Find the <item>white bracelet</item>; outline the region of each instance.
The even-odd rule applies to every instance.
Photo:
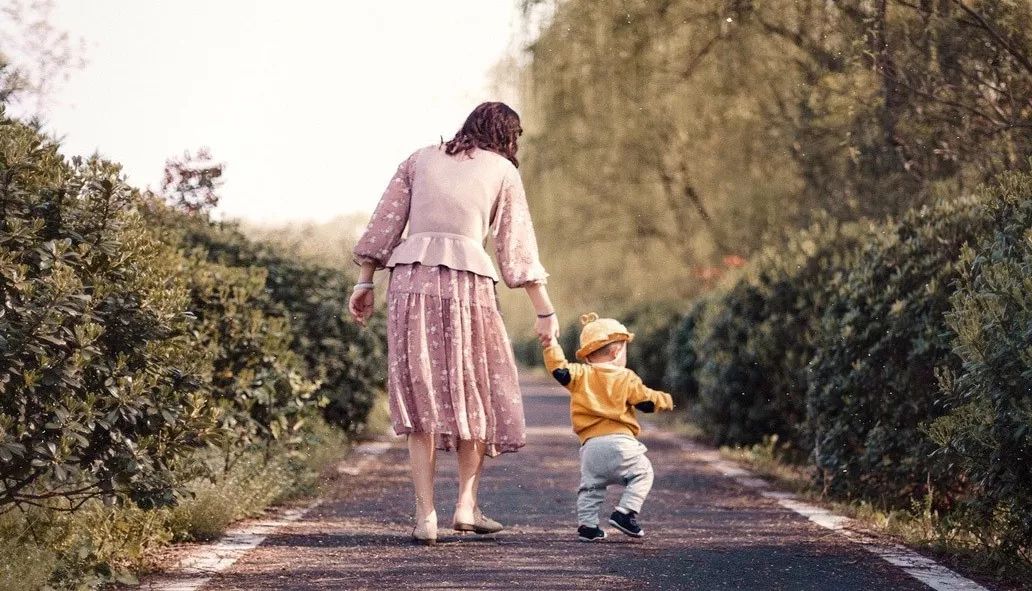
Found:
[[[375,285],[371,282],[361,282],[355,284],[353,288],[353,292],[359,291],[361,289],[373,289]]]

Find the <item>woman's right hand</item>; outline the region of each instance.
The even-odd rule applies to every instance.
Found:
[[[349,311],[352,317],[360,326],[365,327],[368,319],[374,313],[374,292],[372,288],[361,288],[354,291],[349,300]]]
[[[549,346],[554,340],[558,338],[560,331],[558,318],[555,313],[545,318],[538,318],[535,323],[535,331],[543,348]]]

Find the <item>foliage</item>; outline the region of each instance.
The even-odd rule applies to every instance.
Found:
[[[1032,434],[1029,301],[1032,254],[1032,179],[1027,173],[1009,173],[971,196],[945,199],[879,223],[823,221],[759,251],[736,278],[697,301],[672,334],[667,377],[675,393],[690,400],[695,419],[710,439],[723,443],[777,445],[779,460],[813,463],[816,487],[825,495],[867,503],[889,511],[913,512],[945,547],[968,548],[975,538],[990,552],[1028,562],[1032,506],[1028,485]]]
[[[920,425],[942,415],[946,409],[935,375],[941,368],[959,369],[959,359],[950,352],[950,337],[944,319],[959,271],[958,257],[964,244],[979,239],[991,227],[980,198],[960,198],[906,213],[898,222],[886,224],[873,240],[863,245],[842,279],[829,285],[832,294],[821,318],[807,397],[807,428],[814,441],[814,457],[823,486],[833,494],[903,502],[933,494],[945,507],[963,485],[955,470],[936,453],[934,444],[921,432]]]
[[[161,193],[167,196],[173,207],[188,214],[207,213],[219,203],[218,190],[221,186],[224,167],[223,163],[213,162],[209,148],[201,147],[195,155],[187,151],[181,156],[166,160],[161,186]]]
[[[713,294],[706,300],[707,314],[686,320],[698,340],[698,351],[693,351],[690,341],[684,343],[685,350],[671,361],[679,375],[698,380],[700,420],[716,443],[746,445],[756,443],[772,433],[801,453],[811,449],[800,428],[805,423],[808,364],[815,351],[816,324],[831,295],[827,288],[847,267],[858,244],[872,232],[867,224],[842,224],[827,218],[760,250],[739,278],[722,293]]]
[[[324,401],[323,413],[326,419],[351,433],[362,432],[365,418],[375,401],[377,393],[385,388],[386,362],[386,323],[382,313],[375,316],[364,331],[344,317],[354,281],[340,270],[311,260],[281,252],[273,244],[250,241],[232,222],[213,223],[205,216],[181,216],[174,213],[154,211],[154,221],[180,236],[182,243],[202,249],[205,257],[213,264],[262,269],[263,275],[256,289],[265,291],[261,306],[267,313],[282,314],[289,317],[292,328],[289,346],[304,364],[306,377],[318,384],[313,396]]]
[[[1004,175],[986,200],[991,233],[964,249],[959,263],[960,275],[955,293],[951,296],[947,322],[955,336],[952,342],[954,353],[963,361],[959,372],[941,376],[944,392],[951,405],[949,412],[928,426],[928,432],[944,459],[962,468],[971,483],[970,497],[966,505],[970,513],[968,525],[973,525],[981,538],[1006,553],[1024,553],[1026,561],[1032,562],[1028,540],[1032,539],[1032,349],[1032,178],[1026,175]]]
[[[28,126],[3,118],[0,111],[0,294],[4,301],[0,321],[0,511],[15,503],[38,503],[59,495],[74,503],[92,495],[128,489],[150,477],[165,487],[171,461],[214,431],[214,410],[202,394],[191,387],[205,371],[205,360],[192,344],[189,329],[187,280],[177,271],[187,261],[148,228],[134,207],[137,196],[123,181],[116,166],[99,160],[65,162],[57,153],[57,146]]]
[[[34,128],[0,113],[0,398],[0,527],[14,527],[3,549],[26,562],[0,572],[0,579],[47,580],[49,585],[91,585],[120,578],[152,548],[174,537],[214,536],[222,525],[312,483],[304,456],[311,449],[319,399],[333,399],[326,413],[350,432],[360,431],[383,376],[383,329],[362,334],[341,318],[350,284],[339,272],[249,241],[229,225],[214,224],[199,207],[174,208],[127,185],[117,165],[96,158],[64,160],[56,144]]]
[[[658,389],[666,389],[665,376],[668,356],[667,345],[679,314],[675,305],[671,303],[648,303],[637,306],[618,316],[631,332],[635,334],[635,340],[628,346],[627,365],[639,375],[647,386]]]
[[[707,287],[698,274],[728,254],[754,258],[769,231],[809,227],[824,210],[839,222],[893,217],[949,194],[962,194],[1005,170],[1027,170],[1032,146],[1032,27],[1032,4],[1017,1],[775,0],[771,2],[640,0],[606,4],[587,0],[524,1],[530,21],[548,15],[529,48],[522,95],[528,149],[523,170],[546,267],[562,273],[553,295],[561,308],[586,309],[602,301],[640,302],[657,297],[693,298]]]
[[[697,347],[698,340],[696,334],[709,299],[701,298],[694,303],[689,311],[676,320],[670,331],[670,338],[665,348],[667,362],[664,372],[664,382],[673,398],[676,406],[683,408],[688,404],[697,402],[699,392],[699,384],[697,378],[700,362]]]
[[[260,450],[248,451],[226,474],[220,472],[221,458],[217,453],[204,453],[202,459],[212,465],[208,476],[190,479],[190,472],[180,476],[185,482],[181,501],[174,506],[145,510],[131,504],[110,507],[92,499],[76,512],[56,512],[47,508],[33,507],[0,515],[0,550],[6,558],[0,565],[0,589],[88,589],[115,582],[134,583],[133,573],[153,567],[155,550],[175,540],[200,540],[220,536],[233,520],[258,515],[272,503],[312,492],[320,474],[338,458],[346,443],[338,430],[316,420],[305,428],[301,447],[287,447],[275,444],[273,457],[268,461]]]

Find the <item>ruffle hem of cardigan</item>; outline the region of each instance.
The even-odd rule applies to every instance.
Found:
[[[482,245],[471,238],[460,234],[437,232],[420,232],[408,236],[395,248],[385,266],[392,267],[402,264],[420,263],[425,266],[443,265],[452,269],[468,271],[488,277],[497,282],[498,274],[490,257]]]

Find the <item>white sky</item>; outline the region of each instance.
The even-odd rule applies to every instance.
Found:
[[[328,219],[344,212],[371,211],[398,163],[416,148],[452,136],[474,105],[484,100],[515,101],[515,97],[492,95],[491,68],[507,54],[519,21],[515,0],[294,0],[59,0],[54,24],[85,40],[87,65],[59,87],[45,113],[49,130],[64,138],[65,154],[88,154],[95,151],[122,164],[134,185],[157,187],[166,157],[207,145],[227,165],[221,210],[224,215],[264,222]]]

